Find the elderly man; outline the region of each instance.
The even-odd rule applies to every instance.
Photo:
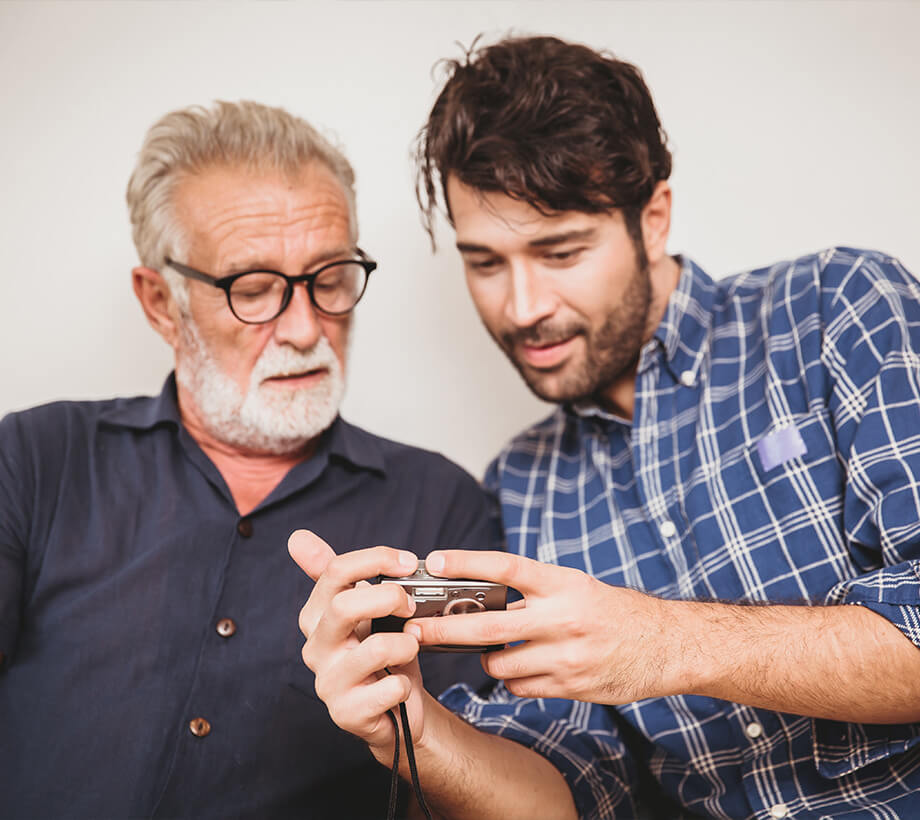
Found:
[[[342,551],[384,543],[405,545],[422,555],[435,545],[488,545],[488,506],[476,482],[444,458],[370,435],[339,418],[352,313],[376,265],[358,248],[352,171],[345,157],[305,122],[280,110],[249,102],[173,111],[150,128],[126,192],[141,265],[133,270],[133,288],[150,323],[175,351],[175,369],[159,396],[48,405],[8,416],[0,424],[0,702],[0,815],[6,818],[378,818],[385,810],[389,781],[362,743],[334,726],[298,656],[300,635],[291,616],[313,586],[291,561],[283,545],[293,527],[306,524]],[[478,686],[484,676],[474,658],[441,656],[425,670],[433,692],[460,678]]]
[[[486,475],[500,501],[510,554],[439,551],[426,562],[433,574],[487,579],[516,586],[525,600],[508,611],[411,620],[402,633],[376,639],[372,652],[342,638],[389,603],[378,588],[350,586],[367,575],[396,571],[396,553],[333,556],[315,535],[293,536],[290,550],[318,583],[302,614],[306,660],[337,719],[388,764],[395,735],[380,711],[406,700],[422,787],[434,806],[448,817],[529,818],[889,818],[920,815],[920,285],[897,261],[882,253],[835,248],[716,282],[689,259],[668,254],[671,159],[650,94],[635,66],[555,38],[521,38],[478,49],[452,67],[421,141],[421,187],[429,207],[443,194],[474,302],[487,329],[535,393],[560,405],[551,416],[514,439]],[[414,653],[431,643],[510,645],[483,657],[484,667],[503,683],[486,700],[459,686],[438,703],[422,690]],[[399,663],[401,679],[362,685],[372,672]]]

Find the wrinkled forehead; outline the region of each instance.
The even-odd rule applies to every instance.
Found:
[[[330,169],[319,161],[312,161],[298,168],[288,171],[271,168],[260,169],[249,166],[214,164],[183,174],[172,190],[172,204],[175,215],[188,240],[219,239],[236,230],[259,228],[274,229],[344,230],[352,242],[357,239],[350,199],[346,190]]]
[[[226,267],[252,264],[299,267],[323,256],[326,252],[345,251],[354,245],[355,233],[346,192],[331,171],[322,164],[311,163],[295,174],[279,172],[259,172],[249,168],[213,166],[188,175],[176,186],[173,196],[174,213],[186,240],[186,251],[198,264],[216,266],[215,273],[227,273]]]

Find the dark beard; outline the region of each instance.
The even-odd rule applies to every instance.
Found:
[[[533,393],[542,400],[553,402],[576,402],[596,398],[636,364],[644,341],[652,297],[649,265],[640,257],[621,303],[615,307],[598,329],[592,332],[586,324],[553,325],[550,320],[543,320],[532,326],[493,337],[506,354]],[[582,335],[587,343],[585,360],[577,372],[570,373],[562,383],[550,389],[544,386],[545,374],[535,372],[516,358],[514,352],[520,344],[545,345],[564,340],[574,335]]]

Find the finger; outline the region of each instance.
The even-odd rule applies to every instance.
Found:
[[[302,632],[306,637],[313,633],[319,620],[337,594],[358,584],[362,584],[362,579],[382,574],[401,576],[417,569],[418,561],[415,555],[410,552],[381,546],[337,555],[328,561],[300,615],[299,624]]]
[[[288,541],[288,551],[292,558],[305,573],[315,581],[321,576],[329,562],[335,557],[335,552],[324,540],[311,531],[304,529],[293,531]]]
[[[429,554],[425,561],[427,571],[434,575],[453,578],[465,578],[500,583],[518,590],[524,594],[538,594],[551,586],[554,572],[569,572],[570,570],[506,552],[470,550],[438,550]]]
[[[353,585],[359,581],[379,576],[402,577],[415,571],[418,566],[418,558],[414,553],[385,546],[378,546],[356,550],[336,556],[333,560],[329,561],[318,583],[325,587],[327,594],[334,594]]]
[[[373,633],[353,650],[349,662],[355,675],[363,674],[365,678],[376,677],[379,673],[390,674],[408,674],[412,671],[411,666],[417,660],[420,647],[414,637],[405,633]]]
[[[408,667],[417,657],[420,647],[415,639],[403,633],[379,633],[370,636],[354,648],[342,653],[331,662],[322,667],[316,678],[315,685],[317,695],[328,703],[337,699],[350,690],[362,686],[384,675],[401,667]]]
[[[555,670],[554,658],[550,656],[545,647],[531,643],[525,643],[494,652],[484,653],[481,660],[483,668],[491,677],[505,681],[539,677],[546,677],[552,675]]]
[[[526,610],[515,611],[492,611],[415,619],[408,622],[403,630],[415,636],[422,645],[448,644],[469,646],[502,644],[520,641],[531,640],[537,631],[532,614]]]
[[[411,683],[405,675],[388,675],[380,679],[352,689],[334,700],[326,703],[331,718],[339,726],[350,733],[359,736],[372,745],[388,742],[392,737],[393,728],[386,713],[408,699],[411,689]]]
[[[326,646],[336,646],[351,636],[361,622],[390,615],[406,618],[410,617],[416,610],[416,603],[401,586],[393,584],[362,585],[341,591],[336,595],[325,609],[312,635],[312,640]]]
[[[553,698],[566,697],[572,699],[578,699],[571,695],[560,693],[560,689],[549,675],[537,675],[536,676],[504,680],[505,688],[512,694],[518,697],[529,698]]]

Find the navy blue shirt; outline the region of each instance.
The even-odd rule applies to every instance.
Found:
[[[383,543],[413,549],[422,557],[435,546],[490,547],[489,503],[474,479],[443,457],[376,437],[339,419],[323,436],[315,456],[296,466],[253,512],[241,518],[219,472],[180,423],[173,377],[160,395],[100,402],[60,402],[9,415],[0,422],[0,650],[7,658],[0,680],[0,814],[5,818],[377,818],[385,816],[389,774],[359,741],[336,727],[314,692],[312,673],[303,665],[297,616],[313,585],[287,554],[286,539],[295,528],[309,527],[340,552]],[[477,656],[424,655],[425,684],[435,694],[461,678],[481,687],[486,682]]]

